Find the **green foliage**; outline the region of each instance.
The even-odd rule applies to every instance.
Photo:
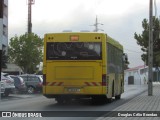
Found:
[[[7,64],[8,61],[8,56],[6,55],[6,51],[4,50],[2,50],[2,68],[7,68],[6,62]]]
[[[25,34],[18,37],[18,36],[13,37],[10,39],[9,54],[9,58],[10,62],[14,63],[21,67],[24,72],[27,73],[34,73],[36,71],[36,67],[42,60],[42,54],[43,40],[35,34],[31,33],[32,34]]]
[[[148,65],[148,49],[149,43],[148,45],[149,41],[149,23],[147,19],[144,19],[142,22],[142,28],[144,29],[141,34],[137,34],[137,33],[134,34],[134,38],[137,40],[137,44],[141,46],[141,50],[144,52],[141,56],[142,60]],[[160,20],[157,18],[153,17],[153,27],[154,25],[153,30],[153,63],[154,67],[156,66],[160,66],[160,41],[159,37],[160,31]]]

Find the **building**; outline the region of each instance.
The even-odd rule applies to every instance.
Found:
[[[148,80],[148,66],[142,65],[143,66],[139,66],[125,70],[124,72],[124,76],[125,84],[132,85],[138,85],[147,84]],[[157,68],[153,68],[153,82],[160,82],[160,66],[157,70]]]
[[[141,65],[143,66],[139,66],[125,70],[124,72],[124,76],[125,84],[132,85],[138,85],[147,84],[148,76],[148,66],[147,66]]]
[[[3,37],[2,42],[2,50],[4,50],[8,51],[8,0],[2,0],[3,2],[3,27],[1,28],[0,29],[2,29],[3,32],[2,39]]]
[[[11,75],[19,75],[23,73],[22,69],[18,66],[14,64],[10,63],[6,64],[7,66],[7,68],[1,70],[5,73],[9,73]]]

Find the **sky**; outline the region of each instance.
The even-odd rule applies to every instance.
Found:
[[[32,32],[37,33],[42,39],[45,33],[54,33],[61,32],[65,30],[71,30],[74,32],[78,32],[84,30],[93,31],[95,28],[91,25],[95,24],[96,15],[98,19],[98,23],[102,23],[104,25],[99,25],[98,28],[104,30],[99,32],[107,33],[111,37],[113,38],[122,44],[124,48],[124,52],[128,54],[128,59],[130,63],[128,67],[135,67],[140,65],[144,65],[144,63],[141,59],[141,54],[143,53],[140,48],[141,48],[136,42],[134,38],[134,33],[141,34],[143,29],[142,28],[142,22],[144,18],[149,18],[149,0],[35,0],[35,4],[32,5]],[[9,11],[8,9],[9,18],[8,22],[9,26],[9,39],[17,35],[21,35],[27,32],[28,9],[27,2],[29,0],[9,0]],[[157,7],[157,14],[159,17],[158,11],[159,11],[158,7],[160,4],[160,0],[155,0]],[[153,10],[153,16],[155,13]]]

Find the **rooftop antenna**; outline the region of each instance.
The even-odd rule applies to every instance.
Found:
[[[35,2],[35,0],[28,0],[28,34],[31,33],[32,33],[32,6]]]
[[[90,26],[95,26],[95,28],[94,32],[98,32],[99,30],[104,31],[104,30],[98,28],[98,25],[105,25],[101,23],[98,23],[98,19],[96,14],[96,19],[95,24],[94,24]]]

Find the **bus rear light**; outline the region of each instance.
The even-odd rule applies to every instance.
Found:
[[[78,41],[79,40],[79,36],[74,36],[76,35],[70,37],[70,41]]]
[[[106,80],[107,82],[106,78],[106,74],[103,74],[102,77],[102,86],[106,86],[107,84],[107,83]]]
[[[43,74],[43,85],[46,85],[46,74]]]

